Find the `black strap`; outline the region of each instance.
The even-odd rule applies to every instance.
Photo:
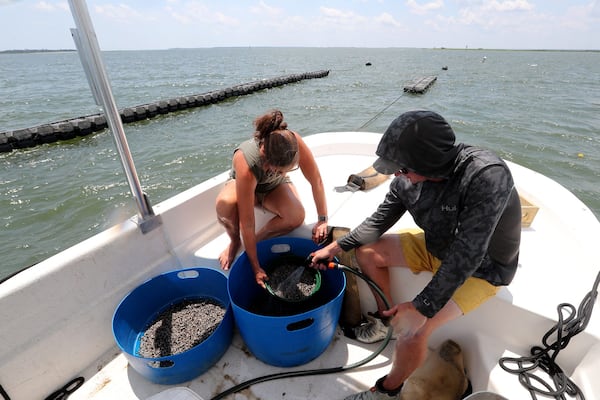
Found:
[[[82,377],[77,377],[69,382],[61,388],[48,396],[43,400],[62,400],[66,399],[76,390],[83,385],[85,379]]]
[[[0,395],[2,396],[3,400],[11,400],[8,394],[0,384]]]

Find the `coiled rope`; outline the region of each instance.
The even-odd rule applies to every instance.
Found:
[[[600,273],[599,271],[592,289],[583,299],[578,309],[568,303],[562,303],[557,306],[558,316],[558,321],[542,338],[543,347],[533,346],[530,351],[532,356],[512,358],[514,357],[504,357],[499,360],[499,365],[507,372],[517,374],[521,383],[530,393],[534,400],[538,398],[537,394],[558,399],[565,400],[565,394],[573,398],[586,400],[580,388],[570,379],[565,374],[555,361],[560,351],[565,348],[573,337],[584,330],[588,324],[591,317],[594,304],[598,295],[598,288],[600,281]],[[540,370],[547,375],[554,386],[536,374]],[[551,338],[555,336],[555,342],[550,342]]]

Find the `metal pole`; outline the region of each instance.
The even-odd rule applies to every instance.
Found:
[[[77,29],[72,31],[84,69],[88,75],[88,80],[96,101],[100,100],[110,129],[112,133],[130,189],[138,207],[141,220],[140,227],[144,233],[161,223],[155,216],[146,196],[142,190],[125,135],[122,121],[113,96],[108,78],[102,59],[97,39],[87,7],[83,0],[68,0]]]

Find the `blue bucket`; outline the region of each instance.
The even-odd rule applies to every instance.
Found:
[[[113,316],[113,335],[119,347],[123,351],[131,366],[141,375],[154,383],[169,385],[188,381],[202,374],[214,365],[227,350],[232,340],[234,322],[227,289],[227,278],[221,271],[208,268],[198,267],[164,273],[149,280],[136,288],[124,298],[118,306]],[[187,300],[196,300],[198,299],[209,299],[217,302],[226,309],[224,317],[214,332],[202,342],[187,351],[173,355],[155,358],[146,358],[137,354],[140,346],[140,341],[148,326],[157,318],[159,314],[174,304]]]
[[[255,283],[254,274],[245,251],[233,264],[229,274],[228,289],[236,323],[244,342],[255,357],[268,364],[280,367],[290,367],[304,364],[318,357],[329,345],[335,333],[340,314],[346,282],[344,274],[338,269],[321,271],[322,277],[320,290],[312,296],[310,301],[299,309],[299,305],[291,304],[277,299]],[[298,238],[281,237],[257,243],[259,261],[263,266],[280,256],[292,254],[304,258],[318,248],[311,240]],[[273,308],[273,306],[294,307],[282,316],[269,315],[271,310],[262,313],[261,306]]]

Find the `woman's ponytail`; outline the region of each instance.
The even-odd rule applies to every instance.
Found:
[[[286,167],[298,162],[298,143],[294,133],[287,129],[287,124],[284,120],[283,114],[280,110],[274,109],[256,118],[254,124],[256,129],[255,133],[255,137],[264,148],[266,160],[272,165],[279,167]]]
[[[278,130],[283,130],[287,128],[287,124],[284,120],[283,114],[280,110],[274,109],[256,118],[254,122],[255,130],[255,136],[261,143],[265,140],[271,132]]]

